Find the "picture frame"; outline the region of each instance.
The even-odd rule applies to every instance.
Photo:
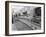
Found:
[[[5,1],[5,34],[6,36],[16,36],[16,35],[18,36],[18,35],[33,35],[33,34],[45,34],[45,3],[37,3],[37,2],[20,2],[20,1]],[[36,21],[38,18],[39,20],[38,20],[39,22]],[[19,21],[19,22],[16,22],[16,20]],[[27,22],[31,20],[31,22]],[[33,23],[32,24],[30,24],[33,21]],[[20,22],[19,20],[21,20],[21,23]],[[28,21],[25,20],[28,19]],[[28,12],[30,12],[29,14]],[[33,12],[35,13],[33,14]],[[33,19],[32,21],[31,19]],[[23,24],[22,22],[24,22]],[[39,19],[40,16],[40,19]],[[30,17],[28,18],[28,17]],[[18,20],[18,19],[20,19]],[[39,23],[37,24],[37,23]],[[24,19],[23,18],[24,18]],[[30,20],[29,19],[30,19]],[[35,20],[35,21],[34,20]],[[40,21],[39,21],[40,20]],[[21,24],[22,23],[22,24]],[[30,24],[30,25],[29,24]],[[21,27],[22,26],[22,27]]]

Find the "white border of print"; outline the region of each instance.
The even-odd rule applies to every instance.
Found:
[[[44,24],[43,26],[44,22],[43,24],[44,18],[43,19],[44,16],[44,12],[43,14],[44,10],[43,12],[44,7],[43,6],[45,5],[35,4],[27,4],[15,3],[9,3],[9,34],[21,34],[32,33],[39,33],[44,32]],[[25,6],[32,6],[41,7],[41,30],[35,30],[23,31],[12,31],[12,21],[11,23],[12,19],[12,15],[11,8],[12,5],[16,5]]]

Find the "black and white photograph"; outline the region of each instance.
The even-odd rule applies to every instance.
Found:
[[[35,6],[16,6],[16,5],[11,6],[15,8],[12,8],[12,30],[15,30],[16,31],[17,30],[17,31],[21,31],[21,30],[40,30],[41,29],[41,7],[35,7]],[[15,6],[15,7],[14,6]]]
[[[35,3],[31,3],[25,2],[27,3],[22,2],[24,3],[16,2],[9,2],[8,5],[9,5],[8,10],[9,8],[8,12],[9,10],[9,34],[25,34],[32,33],[30,34],[37,33],[35,34],[40,33],[44,33],[44,3],[37,3],[39,4]]]

